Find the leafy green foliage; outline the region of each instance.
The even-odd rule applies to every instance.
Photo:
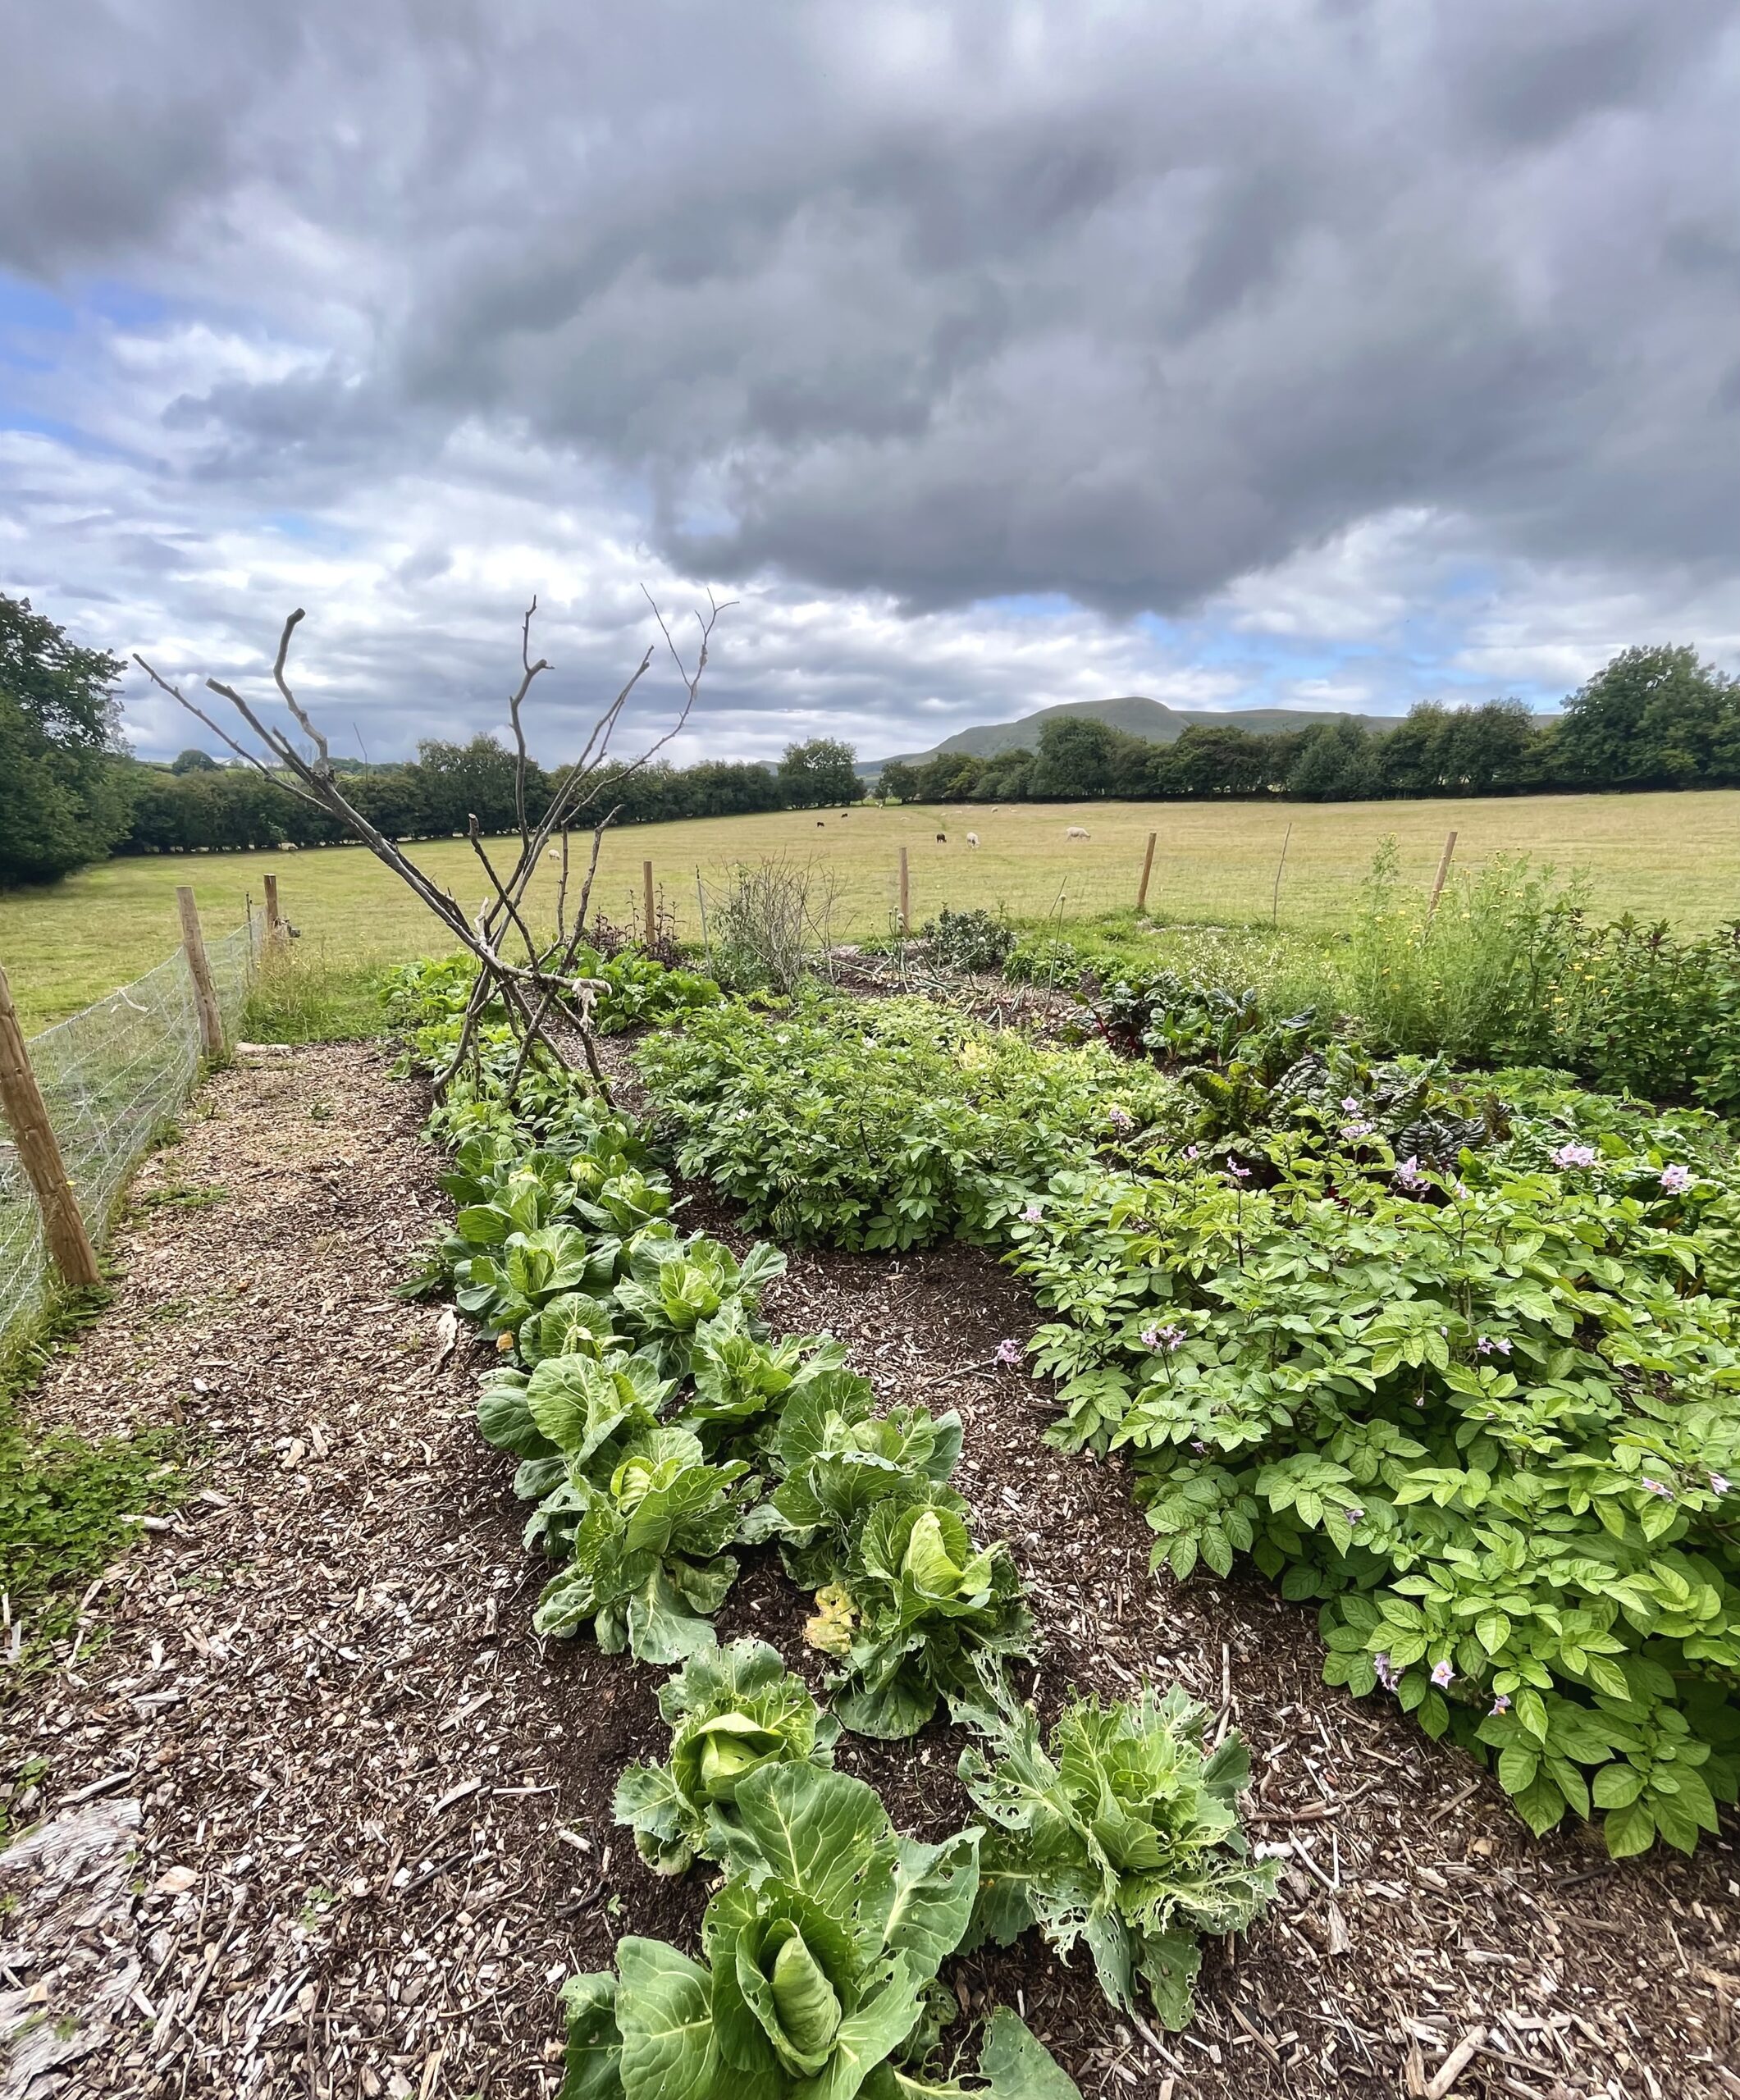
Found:
[[[787,1671],[777,1651],[761,1641],[743,1640],[698,1652],[660,1688],[659,1709],[672,1732],[668,1763],[629,1765],[622,1774],[614,1799],[617,1821],[632,1826],[641,1856],[663,1874],[684,1873],[697,1854],[716,1858],[720,1849],[714,1824],[733,1820],[738,1789],[751,1773],[779,1762],[830,1764],[840,1723],[818,1707],[801,1680]]]
[[[1694,1102],[1730,1116],[1740,1108],[1740,925],[1691,938],[1625,917],[1604,926],[1590,923],[1583,882],[1555,883],[1551,867],[1532,868],[1526,857],[1499,856],[1476,874],[1452,879],[1436,912],[1402,881],[1393,840],[1381,849],[1367,882],[1345,959],[1343,994],[1374,1042],[1481,1062],[1537,1061],[1564,1068],[1599,1086],[1665,1102]]]
[[[782,1239],[876,1249],[914,1247],[952,1233],[988,1238],[1035,1186],[1094,1143],[1112,1144],[1173,1113],[1174,1091],[1158,1075],[1130,1069],[1098,1045],[1070,1052],[1040,1052],[1013,1031],[990,1031],[955,1013],[914,999],[858,1003],[815,993],[773,1016],[730,1004],[696,1016],[683,1034],[650,1038],[637,1052],[637,1064],[656,1104],[656,1130],[686,1176],[707,1178]]]
[[[981,907],[956,911],[944,906],[936,920],[925,924],[920,934],[934,958],[952,968],[967,972],[988,972],[1000,970],[1015,944],[1016,932],[1005,919]]]
[[[606,986],[592,1011],[596,1033],[608,1036],[641,1025],[664,1025],[719,999],[718,984],[697,973],[666,966],[637,947],[625,947],[610,955],[585,943],[574,950],[573,975],[598,979]],[[387,973],[385,993],[389,1026],[402,1039],[411,1057],[424,1069],[438,1069],[451,1053],[476,981],[476,965],[468,956],[459,955],[396,966]]]
[[[859,1550],[865,1525],[875,1509],[931,1502],[964,1514],[966,1504],[943,1485],[958,1459],[961,1441],[961,1420],[953,1410],[937,1418],[921,1408],[896,1408],[884,1418],[872,1415],[869,1382],[839,1370],[814,1380],[788,1402],[766,1449],[767,1463],[780,1480],[771,1498],[746,1522],[745,1538],[779,1540],[787,1572],[809,1589],[842,1583],[861,1563]]]
[[[983,1843],[977,1929],[1005,1944],[1034,1924],[1062,1957],[1085,1940],[1107,1998],[1124,2011],[1134,2010],[1139,1979],[1164,2025],[1176,2030],[1188,2023],[1200,1958],[1199,1935],[1244,1930],[1274,1895],[1278,1868],[1252,1860],[1236,1815],[1236,1796],[1249,1783],[1249,1758],[1235,1732],[1208,1752],[1203,1742],[1212,1714],[1175,1688],[1162,1696],[1145,1687],[1136,1701],[1107,1705],[1080,1699],[1066,1707],[1045,1745],[1032,1709],[1016,1704],[990,1676],[990,1705],[966,1710],[992,1733],[988,1751],[970,1748],[961,1758],[960,1776],[990,1827]]]
[[[847,1644],[833,1704],[844,1724],[856,1733],[887,1739],[912,1736],[929,1719],[946,1695],[964,1691],[975,1681],[980,1657],[1031,1653],[1034,1632],[1019,1573],[1005,1544],[975,1550],[957,1498],[939,1489],[925,1501],[879,1501],[864,1522],[852,1564],[825,1594]]]
[[[927,1847],[897,1835],[875,1792],[858,1780],[807,1763],[774,1762],[751,1772],[736,1788],[734,1824],[717,1823],[728,1877],[709,1903],[702,1924],[703,1965],[660,1942],[631,1936],[618,1943],[616,1973],[575,1977],[563,1992],[569,2034],[563,2100],[705,2100],[737,2093],[754,2099],[894,2100],[939,2090],[912,2075],[935,2028],[926,2006],[939,1968],[968,1931],[978,1886],[977,1830]],[[1062,2100],[1076,2090],[1038,2044],[1007,2018],[995,2029],[983,2064],[1002,2100]]]
[[[13,1619],[30,1622],[30,1643],[21,1651],[27,1664],[47,1659],[43,1645],[71,1631],[79,1592],[115,1558],[137,1529],[128,1519],[173,1506],[183,1491],[182,1440],[172,1429],[153,1430],[90,1441],[66,1431],[41,1431],[19,1407],[19,1398],[53,1350],[87,1325],[106,1300],[104,1293],[83,1293],[57,1299],[34,1329],[13,1338],[0,1363],[0,1591],[9,1597]]]
[[[1740,1186],[1729,1140],[1711,1120],[1574,1093],[1539,1074],[1498,1074],[1503,1138],[1436,1172],[1372,1139],[1272,1131],[1240,1161],[1170,1158],[1144,1176],[1086,1172],[1054,1181],[1042,1223],[1016,1226],[1016,1264],[1058,1317],[1034,1337],[1037,1363],[1062,1381],[1059,1443],[1130,1448],[1160,1557],[1183,1576],[1200,1559],[1222,1573],[1245,1550],[1295,1598],[1321,1600],[1329,1678],[1363,1693],[1385,1684],[1425,1728],[1489,1757],[1532,1826],[1605,1811],[1610,1843],[1624,1851],[1658,1835],[1687,1850],[1738,1780],[1728,1689],[1740,1658],[1740,1563],[1726,1506],[1740,1444],[1740,1336],[1733,1308]]]
[[[642,1661],[673,1664],[709,1645],[715,1638],[709,1622],[736,1579],[738,1562],[723,1550],[736,1535],[740,1518],[739,1486],[747,1469],[742,1462],[708,1464],[697,1437],[676,1427],[657,1427],[634,1439],[602,1488],[581,1480],[570,1482],[576,1516],[570,1563],[546,1584],[532,1619],[539,1634],[570,1635],[589,1617],[601,1648],[613,1654],[627,1646]]]
[[[669,1227],[649,1227],[633,1240],[628,1252],[628,1276],[616,1287],[615,1302],[672,1372],[683,1376],[690,1369],[697,1330],[732,1304],[748,1310],[757,1301],[762,1288],[785,1269],[785,1255],[762,1244],[753,1246],[741,1265],[721,1242],[701,1232],[681,1239]]]

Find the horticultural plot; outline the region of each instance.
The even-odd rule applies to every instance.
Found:
[[[1725,1703],[1732,1143],[1715,1118],[1589,1093],[1543,1072],[1456,1072],[1314,1017],[1166,975],[1092,990],[1089,1040],[987,1026],[1016,988],[925,966],[948,1004],[809,989],[770,1008],[633,952],[587,954],[612,1107],[482,1007],[475,1047],[436,1109],[369,1050],[268,1055],[225,1075],[145,1187],[203,1193],[131,1226],[121,1302],[42,1402],[51,1419],[184,1425],[198,1488],[87,1601],[89,1622],[24,1693],[14,1792],[112,1862],[137,1822],[146,1894],[108,1916],[109,1967],[68,1938],[30,1857],[12,1862],[33,1924],[7,1965],[89,2017],[43,2032],[80,2052],[95,2092],[565,2093],[569,2100],[717,2094],[1277,2095],[1719,2092],[1733,2045],[1733,1737]],[[390,1007],[412,1069],[445,1066],[468,1004],[466,971],[450,962],[404,972]]]
[[[441,1207],[404,1130],[408,1102],[368,1052],[307,1052],[216,1081],[207,1120],[153,1173],[229,1193],[203,1210],[153,1209],[124,1246],[130,1280],[103,1328],[57,1378],[46,1404],[80,1421],[108,1412],[112,1391],[148,1420],[179,1414],[212,1448],[211,1494],[122,1565],[113,1638],[13,1710],[20,1743],[52,1760],[36,1813],[121,1772],[112,1800],[140,1801],[148,1894],[116,1936],[139,1947],[139,1985],[158,2018],[123,2005],[115,2040],[80,2068],[92,2092],[304,2093],[310,2045],[332,2092],[421,2085],[438,2051],[431,2092],[551,2092],[554,1975],[608,1966],[618,1935],[632,1930],[692,1947],[705,1886],[651,1874],[611,1817],[617,1774],[668,1754],[655,1695],[669,1673],[577,1641],[536,1642],[508,1471],[474,1439],[465,1353],[444,1363],[439,1315],[391,1306],[387,1287]],[[1395,1710],[1323,1691],[1308,1623],[1261,1585],[1153,1582],[1122,1471],[1045,1448],[1044,1390],[984,1359],[1034,1317],[1019,1286],[979,1250],[947,1246],[905,1258],[801,1253],[765,1302],[780,1331],[833,1331],[882,1399],[960,1405],[966,1445],[956,1478],[983,1527],[1011,1540],[1049,1652],[1037,1687],[1048,1720],[1069,1678],[1110,1701],[1146,1673],[1176,1680],[1249,1737],[1258,1774],[1253,1831],[1289,1852],[1278,1902],[1235,1957],[1211,1945],[1193,2028],[1153,2048],[1103,2002],[1082,1954],[1065,1969],[1030,1943],[957,1961],[948,1972],[965,2011],[1017,2003],[1089,2093],[1235,2094],[1394,2093],[1410,2042],[1429,2068],[1474,2025],[1488,2029],[1485,2088],[1646,2090],[1641,2062],[1669,2093],[1718,2089],[1704,2050],[1724,2046],[1728,1853],[1611,1868],[1568,1838],[1534,1845],[1466,1764],[1429,1746]],[[838,1765],[879,1789],[897,1825],[935,1841],[973,1814],[952,1773],[960,1734],[932,1732],[911,1746],[842,1738]],[[719,1616],[720,1634],[767,1639],[819,1682],[798,1598],[768,1554],[747,1569]],[[272,1280],[302,1276],[297,1303],[281,1303]],[[747,1244],[712,1208],[699,1221]]]

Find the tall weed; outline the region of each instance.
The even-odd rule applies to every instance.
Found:
[[[1434,911],[1427,896],[1402,886],[1397,844],[1392,837],[1381,844],[1361,890],[1361,903],[1342,966],[1341,1002],[1363,1021],[1372,1037],[1389,1048],[1483,1061],[1500,1055],[1526,1059],[1544,1052],[1550,1034],[1550,1007],[1581,934],[1587,879],[1577,874],[1559,887],[1552,866],[1532,867],[1528,856],[1498,856],[1477,872],[1450,879]]]

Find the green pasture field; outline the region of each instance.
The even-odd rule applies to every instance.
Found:
[[[642,861],[653,861],[657,894],[686,938],[700,936],[697,883],[713,891],[736,863],[780,856],[814,862],[833,883],[833,930],[839,939],[888,931],[895,906],[899,847],[908,847],[914,924],[948,905],[1004,906],[1014,918],[1078,920],[1133,906],[1147,834],[1158,834],[1149,902],[1151,915],[1170,923],[1267,924],[1284,838],[1288,841],[1277,907],[1281,928],[1322,936],[1345,924],[1377,844],[1395,833],[1409,877],[1429,884],[1448,830],[1457,830],[1459,869],[1506,851],[1590,871],[1595,907],[1703,929],[1740,915],[1740,790],[1682,793],[1284,806],[1112,802],[889,808],[743,816],[634,827],[607,835],[595,900],[619,924],[638,920]],[[238,924],[249,900],[259,903],[267,870],[278,874],[285,911],[304,934],[299,957],[349,975],[429,951],[432,922],[412,896],[359,847],[116,860],[43,890],[0,893],[0,955],[28,1029],[44,1026],[138,975],[167,955],[177,939],[175,886],[191,883],[213,937]],[[463,840],[418,842],[412,854],[471,911],[485,892],[483,874]],[[545,915],[554,912],[557,863],[549,860],[538,895]],[[575,839],[576,879],[588,841]],[[1065,837],[1072,824],[1090,832],[1085,842]]]

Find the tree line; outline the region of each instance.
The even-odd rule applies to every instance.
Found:
[[[24,600],[0,596],[0,886],[52,880],[83,865],[112,856],[322,845],[347,837],[326,813],[251,768],[191,747],[167,765],[139,760],[126,748],[115,689],[125,666],[115,655],[80,646]],[[619,824],[846,805],[864,795],[852,746],[833,738],[790,745],[778,765],[723,761],[604,769],[587,820],[613,810]],[[336,758],[349,798],[381,833],[397,840],[464,834],[473,818],[491,835],[515,829],[514,756],[491,736],[480,735],[464,743],[425,740],[410,762],[375,765]],[[526,783],[528,817],[541,819],[564,774],[531,764]]]
[[[1701,662],[1690,646],[1628,649],[1568,699],[1562,716],[1539,723],[1515,700],[1462,709],[1421,705],[1392,728],[1374,732],[1350,719],[1265,735],[1222,725],[1192,726],[1171,746],[1153,745],[1086,716],[1059,716],[1043,725],[1037,747],[982,758],[957,752],[884,768],[878,792],[898,801],[1285,798],[1328,801],[1740,785],[1740,682]],[[47,880],[112,854],[168,853],[336,842],[332,819],[252,769],[190,748],[167,766],[136,760],[125,746],[116,687],[123,668],[119,657],[80,646],[22,600],[0,596],[0,885]],[[789,746],[778,765],[724,761],[606,771],[593,810],[633,824],[846,805],[865,794],[850,744],[818,737]],[[383,833],[397,839],[460,835],[473,818],[490,834],[514,828],[514,758],[491,736],[421,743],[414,760],[379,766],[341,760],[352,801]],[[563,774],[531,766],[527,814],[541,818]]]
[[[1509,699],[1462,709],[1423,703],[1391,728],[1373,731],[1350,719],[1276,733],[1255,733],[1220,724],[1189,727],[1174,744],[1157,746],[1087,716],[1057,716],[1042,725],[1036,750],[1016,749],[988,757],[943,751],[921,765],[894,762],[882,771],[879,792],[900,801],[1003,801],[1023,800],[1283,798],[1319,801],[1740,786],[1740,682],[1701,662],[1692,647],[1669,646],[1625,650],[1566,701],[1562,715],[1537,722],[1521,702]]]

